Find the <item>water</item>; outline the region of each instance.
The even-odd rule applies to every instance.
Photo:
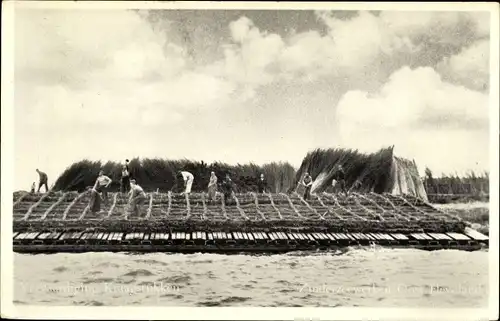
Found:
[[[452,250],[435,251],[431,252],[411,249],[386,249],[378,247],[364,248],[352,248],[343,253],[291,253],[280,255],[259,255],[175,254],[156,253],[144,254],[110,253],[58,254],[42,255],[14,254],[15,289],[14,296],[15,304],[115,306],[120,305],[167,306],[266,306],[353,307],[357,306],[374,307],[488,307],[488,251],[467,252]]]

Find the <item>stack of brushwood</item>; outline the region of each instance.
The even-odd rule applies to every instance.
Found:
[[[322,176],[322,181],[315,187],[315,192],[321,192],[327,190],[331,183],[338,165],[342,166],[345,173],[346,188],[361,192],[372,192],[379,193],[390,192],[395,183],[396,178],[392,172],[392,168],[394,159],[393,152],[394,146],[382,149],[376,153],[370,154],[361,153],[356,150],[344,149],[317,149],[307,154],[296,174],[294,188],[303,178],[306,171],[315,179]],[[407,174],[420,181],[417,170],[410,170]],[[414,166],[414,163],[410,162],[407,164]]]
[[[260,174],[264,174],[268,182],[270,190],[277,192],[284,192],[292,185],[295,175],[295,169],[288,163],[271,163],[260,166],[253,164],[238,165],[234,166],[218,162],[210,164],[186,160],[148,159],[140,159],[136,158],[131,160],[129,164],[131,175],[146,191],[154,191],[159,190],[163,192],[168,191],[180,192],[183,188],[183,182],[179,172],[184,171],[191,172],[195,178],[192,188],[193,191],[206,191],[210,178],[210,174],[213,170],[217,176],[220,184],[228,173],[239,192],[256,191],[256,182]],[[83,191],[94,184],[100,170],[104,171],[105,175],[109,176],[113,181],[110,186],[110,191],[118,191],[120,187],[121,168],[122,164],[115,162],[108,162],[104,164],[88,160],[83,160],[69,166],[57,179],[54,186],[54,190],[63,191]]]

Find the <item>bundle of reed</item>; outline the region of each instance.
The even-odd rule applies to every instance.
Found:
[[[147,158],[143,159],[135,158],[129,162],[130,174],[146,192],[161,191],[170,191],[179,192],[183,190],[183,179],[178,175],[180,171],[187,171],[192,173],[195,177],[192,188],[193,191],[206,191],[210,178],[210,173],[214,171],[221,181],[228,173],[239,192],[256,191],[258,178],[263,172],[269,185],[269,189],[276,192],[286,191],[294,181],[295,169],[288,163],[271,163],[260,166],[252,163],[232,165],[219,162],[215,162],[211,164],[183,159],[185,160],[151,159]],[[109,187],[111,192],[120,190],[121,170],[122,163],[112,162],[102,163],[98,161],[83,160],[69,166],[57,179],[54,186],[55,191],[83,191],[94,184],[100,170],[103,170],[105,175],[109,176],[113,181]]]

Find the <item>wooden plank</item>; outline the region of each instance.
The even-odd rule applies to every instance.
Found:
[[[124,234],[125,233],[117,233],[116,238],[116,240],[121,241]]]
[[[375,238],[368,234],[364,233],[360,233],[365,239],[370,240],[375,240]]]
[[[414,238],[419,239],[417,240],[421,240],[423,239],[421,235],[417,233],[411,233],[410,235]]]
[[[325,233],[325,234],[328,238],[328,239],[332,241],[336,240],[334,236],[330,233]]]
[[[469,240],[471,239],[467,236],[463,234],[459,233],[450,233],[452,232],[446,234],[448,235],[454,239],[455,240]]]
[[[325,240],[329,240],[329,237],[325,234],[327,233],[320,232],[319,235]]]
[[[433,235],[430,235],[438,239],[443,240],[452,240],[452,238],[445,234],[441,233],[433,233]],[[430,234],[429,232],[428,234]]]
[[[20,240],[24,239],[24,237],[28,234],[26,233],[21,233],[16,236],[16,240]]]
[[[36,237],[39,239],[42,239],[43,240],[47,238],[50,234],[51,233],[49,233],[45,232],[47,233],[42,233]]]
[[[382,234],[382,238],[383,237],[387,240],[395,240],[388,234],[384,234],[386,233]]]
[[[305,237],[306,235],[306,240],[316,241],[314,240],[316,240],[311,233],[304,233]]]
[[[133,239],[134,235],[133,233],[128,233],[127,235],[126,233],[125,240],[129,240]],[[115,236],[116,238],[116,235]]]
[[[40,232],[33,232],[29,234],[25,239],[29,239],[30,240],[35,238],[39,233]]]

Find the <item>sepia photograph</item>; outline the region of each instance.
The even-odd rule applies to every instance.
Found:
[[[45,307],[271,308],[376,308],[445,309],[470,309],[477,318],[491,316],[492,293],[497,293],[498,266],[492,252],[498,251],[498,6],[450,3],[441,10],[418,5],[325,5],[241,3],[179,4],[173,2],[107,3],[7,1],[10,29],[2,28],[2,92],[11,96],[2,101],[2,253],[2,270],[10,263],[9,287],[11,310],[21,313],[37,306],[41,318]],[[294,312],[294,320],[319,320],[321,314]],[[243,314],[225,316],[231,319],[252,318],[252,309]],[[413,315],[393,315],[402,320]]]

